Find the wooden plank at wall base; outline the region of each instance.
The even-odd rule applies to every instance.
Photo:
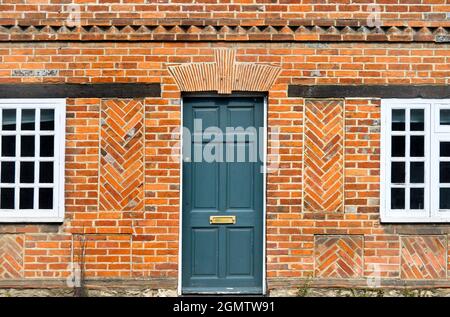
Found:
[[[153,97],[161,97],[161,87],[159,83],[99,83],[97,84],[0,84],[0,98],[130,98]]]
[[[177,285],[177,281],[176,278],[170,277],[154,277],[143,279],[131,279],[121,277],[123,278],[95,279],[91,279],[87,278],[84,285],[88,288],[97,289],[103,289],[101,288],[110,289],[115,287],[119,287],[122,289],[169,289],[175,289]],[[0,279],[0,289],[6,289],[10,288],[19,289],[61,289],[70,288],[67,283],[67,279],[43,278],[24,279]]]
[[[450,86],[446,85],[289,85],[288,90],[288,97],[319,98],[335,98],[358,97],[401,98],[432,98],[437,99],[446,98],[450,98]]]

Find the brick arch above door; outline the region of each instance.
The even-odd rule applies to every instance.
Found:
[[[281,71],[281,67],[273,65],[253,63],[244,63],[235,61],[236,55],[236,51],[231,49],[218,49],[214,51],[215,62],[193,63],[169,66],[169,71],[174,78],[180,90],[187,92],[216,91],[220,94],[231,94],[232,91],[248,91],[259,92],[268,91],[274,83]]]

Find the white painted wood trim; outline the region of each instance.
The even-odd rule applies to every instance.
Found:
[[[440,180],[439,165],[440,161],[450,162],[450,158],[440,158],[440,142],[444,141],[450,142],[450,133],[433,133],[432,157],[431,164],[432,175],[432,179],[436,181],[431,183],[431,218],[439,222],[450,222],[450,210],[441,211],[439,210],[440,190],[440,185],[439,178]],[[449,185],[445,185],[441,187],[447,188],[450,187]],[[439,120],[439,116],[435,116],[435,120]]]
[[[381,102],[381,127],[380,160],[380,212],[381,222],[392,223],[443,223],[450,222],[450,212],[442,212],[438,211],[439,191],[439,140],[447,139],[450,140],[450,128],[446,127],[443,129],[439,125],[439,109],[443,107],[450,107],[450,101],[439,99],[383,99]],[[393,211],[389,210],[390,202],[390,180],[389,165],[392,159],[388,155],[390,147],[391,127],[391,110],[397,107],[410,109],[421,108],[425,109],[424,121],[425,125],[425,160],[424,164],[425,170],[424,212],[417,212],[409,210],[399,211]],[[407,158],[409,151],[409,141],[406,142],[405,150]],[[405,196],[405,208],[409,203],[409,195]],[[407,132],[409,128],[405,127],[405,135],[411,135],[415,132]],[[409,166],[407,162],[406,167],[406,177],[408,180]],[[404,122],[408,123],[408,111]]]
[[[432,117],[433,115],[433,129],[435,133],[450,133],[450,125],[448,126],[444,126],[440,125],[440,111],[441,109],[445,109],[450,110],[450,100],[444,100],[437,100],[433,106]]]
[[[54,162],[54,181],[53,186],[40,185],[39,188],[45,187],[54,189],[53,198],[53,210],[40,210],[36,208],[31,210],[20,210],[18,205],[19,201],[19,197],[18,193],[19,187],[19,174],[17,170],[19,166],[18,162],[25,161],[36,162],[37,158],[20,158],[17,154],[20,148],[20,138],[16,136],[16,156],[9,158],[2,158],[2,161],[10,161],[16,163],[15,184],[10,185],[5,184],[4,187],[15,188],[15,210],[3,210],[0,214],[0,223],[32,223],[55,222],[59,223],[64,221],[65,203],[64,199],[65,171],[65,130],[66,108],[66,100],[60,98],[54,99],[0,99],[0,108],[11,106],[11,108],[18,109],[37,109],[46,108],[55,110],[55,129],[53,132],[33,131],[27,132],[22,130],[19,135],[53,135],[55,144],[53,159],[40,158],[37,160],[42,161],[50,160]],[[35,208],[37,205],[37,191],[38,186],[37,173],[38,166],[36,163],[35,168],[35,176],[34,183],[26,184],[20,184],[20,187],[26,187],[35,188],[34,201]],[[2,131],[1,135],[17,135],[17,131]],[[21,111],[17,111],[16,124],[20,126],[21,118]],[[35,152],[39,152],[39,136],[36,142]],[[36,124],[39,124],[39,112],[36,112]]]
[[[183,228],[182,222],[183,216],[182,212],[183,208],[183,138],[184,116],[184,109],[183,98],[180,98],[180,113],[181,117],[180,124],[180,141],[179,146],[180,150],[179,151],[180,173],[180,180],[179,197],[180,195],[179,204],[179,236],[178,269],[178,279],[177,292],[180,297],[182,294],[182,241],[183,233],[182,226]]]
[[[267,124],[268,116],[268,96],[264,96],[263,103],[264,103],[263,112],[263,120],[264,138],[263,142],[264,146],[263,169],[264,173],[263,178],[263,243],[263,259],[262,264],[263,266],[262,271],[263,275],[262,280],[262,288],[263,296],[267,294],[267,285],[266,277],[267,279],[266,264],[266,253],[267,248],[266,243],[266,224],[267,220],[266,213],[267,200],[266,196],[267,184],[267,152],[268,146],[267,148],[268,134],[268,122]]]

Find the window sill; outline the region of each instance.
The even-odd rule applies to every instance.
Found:
[[[4,218],[0,217],[0,224],[3,223],[13,224],[14,223],[18,224],[25,223],[37,223],[35,224],[42,223],[47,223],[62,224],[64,221],[64,217],[6,217]]]
[[[403,224],[401,223],[408,224],[419,224],[423,223],[430,224],[437,223],[435,224],[442,223],[450,223],[450,218],[433,218],[413,217],[409,218],[403,217],[404,218],[390,217],[381,217],[380,219],[380,223],[383,224],[392,224],[390,223],[399,224]]]

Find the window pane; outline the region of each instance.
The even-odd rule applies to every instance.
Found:
[[[0,193],[0,208],[3,209],[14,209],[14,188],[1,188]]]
[[[424,209],[424,189],[422,188],[411,188],[410,191],[410,209]]]
[[[403,109],[393,109],[392,112],[392,131],[404,131],[405,129],[405,110]]]
[[[40,188],[39,191],[39,209],[52,209],[53,207],[53,189],[51,188]]]
[[[34,162],[21,162],[20,165],[20,182],[23,183],[33,183],[34,181]]]
[[[19,204],[19,209],[33,209],[34,195],[34,189],[32,188],[22,188],[20,189]]]
[[[2,116],[2,129],[8,131],[15,130],[16,128],[16,109],[3,109]]]
[[[52,136],[41,136],[40,139],[40,156],[43,157],[52,157],[54,154],[54,137]]]
[[[35,143],[34,141],[35,137],[33,136],[21,136],[21,157],[34,157],[35,155]]]
[[[410,183],[424,183],[424,162],[411,162],[410,165]]]
[[[54,110],[52,109],[44,109],[42,110],[41,110],[40,129],[41,130],[54,130]]]
[[[391,146],[392,156],[395,157],[404,157],[405,155],[405,136],[392,136],[392,142]]]
[[[442,183],[450,183],[450,162],[440,162],[440,167],[439,172],[440,178],[439,182]]]
[[[450,188],[440,188],[440,192],[439,194],[440,198],[439,207],[441,209],[450,209]]]
[[[405,189],[403,188],[391,188],[391,209],[405,209]]]
[[[15,156],[16,147],[15,144],[16,143],[15,136],[2,136],[2,156],[8,157],[12,157]]]
[[[53,162],[40,162],[39,173],[39,182],[42,183],[53,183]]]
[[[440,125],[450,125],[450,109],[441,109],[440,112]]]
[[[422,109],[411,109],[411,114],[410,112],[411,117],[410,128],[411,131],[424,131],[424,110]]]
[[[443,157],[450,157],[450,142],[440,142],[440,156]]]
[[[413,157],[424,157],[424,136],[411,136],[410,139],[410,156]]]
[[[1,165],[1,183],[14,183],[15,181],[15,163],[13,162],[2,162]]]
[[[405,183],[405,162],[392,162],[391,167],[391,183]]]
[[[22,112],[22,118],[21,129],[24,130],[34,130],[35,128],[35,110],[33,109],[23,109]]]

